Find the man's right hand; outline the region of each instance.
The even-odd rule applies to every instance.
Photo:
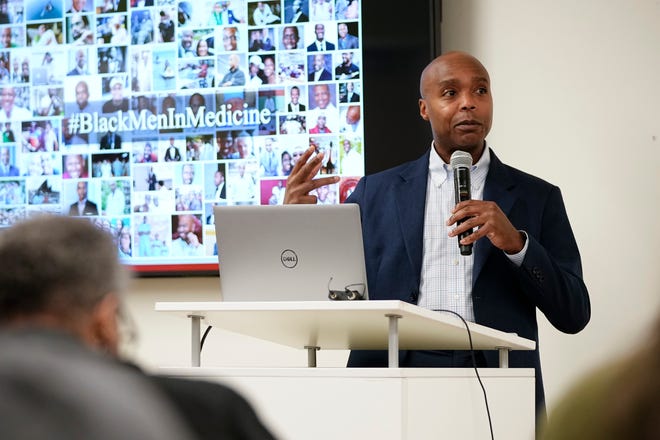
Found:
[[[284,200],[284,204],[317,204],[317,196],[308,194],[312,191],[322,186],[336,183],[340,180],[339,176],[326,177],[315,179],[314,178],[318,173],[322,165],[323,153],[318,154],[310,160],[310,158],[315,151],[315,147],[311,146],[305,151],[297,161],[291,172],[287,180]]]

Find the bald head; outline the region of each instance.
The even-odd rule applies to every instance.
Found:
[[[458,69],[471,68],[481,70],[484,78],[490,83],[489,74],[481,62],[475,57],[467,53],[458,51],[452,51],[437,57],[428,64],[423,71],[420,78],[420,96],[424,98],[437,82],[439,77],[444,79],[447,75],[451,75],[452,71]]]
[[[424,70],[420,79],[420,95],[419,104],[421,117],[430,123],[432,129],[435,149],[445,162],[449,163],[450,155],[457,150],[462,150],[472,154],[474,163],[479,160],[485,145],[485,137],[489,133],[492,121],[492,100],[489,75],[485,68],[475,57],[463,52],[450,52],[433,60]]]

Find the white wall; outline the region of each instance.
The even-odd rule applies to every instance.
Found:
[[[581,251],[585,277],[592,299],[592,322],[578,335],[562,335],[540,317],[542,358],[548,402],[551,406],[572,381],[604,361],[626,351],[642,340],[652,318],[660,312],[660,177],[660,85],[660,2],[653,0],[564,0],[542,1],[516,0],[444,0],[443,48],[469,51],[482,60],[491,75],[495,104],[495,118],[489,141],[503,161],[560,185]],[[136,279],[127,300],[141,337],[132,354],[145,366],[189,365],[189,324],[184,320],[153,312],[155,301],[203,301],[220,299],[218,278]],[[208,338],[202,359],[202,365],[234,365],[306,366],[306,353],[214,330]],[[342,366],[346,352],[320,352],[318,361],[321,366]]]

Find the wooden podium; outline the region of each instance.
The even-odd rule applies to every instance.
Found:
[[[442,438],[485,439],[490,437],[483,394],[473,369],[423,368],[398,368],[398,349],[469,349],[470,345],[465,325],[459,318],[399,301],[312,301],[308,302],[198,302],[156,303],[155,310],[176,314],[191,320],[192,368],[168,368],[163,371],[169,375],[217,380],[230,383],[251,400],[266,423],[283,440],[376,438],[380,440]],[[200,327],[201,319],[215,327],[307,351],[308,366],[316,367],[316,350],[321,349],[388,349],[390,368],[200,368]],[[533,350],[536,342],[468,322],[474,350],[500,350],[500,368],[478,369],[487,392],[495,438],[532,440],[534,433],[534,369],[508,369],[508,351],[513,350]]]

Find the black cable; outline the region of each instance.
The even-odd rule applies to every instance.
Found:
[[[484,386],[479,374],[476,361],[472,339],[470,330],[468,325],[465,319],[459,314],[453,311],[444,309],[439,309],[434,311],[442,312],[446,312],[454,315],[458,317],[463,323],[467,331],[470,347],[470,351],[473,367],[482,390],[484,397],[490,432],[491,440],[494,440],[494,436],[490,411],[488,402],[487,393]]]
[[[212,327],[210,324],[206,329],[201,339],[200,346],[200,355],[201,357],[201,352],[203,348],[205,340],[209,332],[212,328]]]

